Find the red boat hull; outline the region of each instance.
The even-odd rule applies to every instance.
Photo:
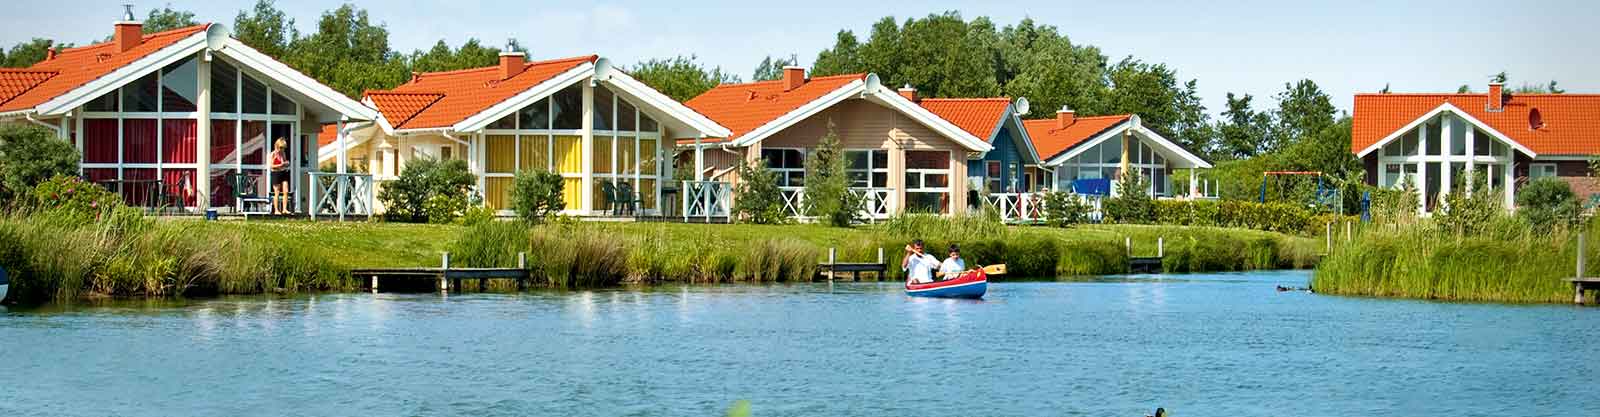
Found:
[[[987,286],[987,274],[982,270],[970,271],[955,279],[945,280],[919,284],[907,283],[905,287],[908,295],[922,297],[978,299],[982,298],[986,292]]]

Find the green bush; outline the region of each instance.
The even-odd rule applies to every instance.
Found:
[[[1045,224],[1055,227],[1065,227],[1086,222],[1091,209],[1089,205],[1085,204],[1079,196],[1071,192],[1055,191],[1046,193],[1042,198],[1044,215],[1047,220]]]
[[[440,161],[427,158],[419,158],[409,161],[397,180],[384,183],[378,197],[384,204],[386,217],[393,220],[417,222],[430,222],[430,215],[448,216],[447,222],[452,220],[470,205],[473,199],[471,188],[477,181],[464,160],[450,160]]]
[[[1105,217],[1107,222],[1134,224],[1147,224],[1155,220],[1153,200],[1148,193],[1148,185],[1138,172],[1131,170],[1122,174],[1117,183],[1117,196],[1105,199],[1102,205]]]
[[[785,212],[782,192],[779,187],[776,173],[772,171],[763,163],[752,164],[742,161],[739,168],[739,182],[736,192],[737,197],[733,210],[736,218],[756,224],[776,224],[786,222],[789,217]]]
[[[48,129],[32,126],[0,125],[0,196],[8,200],[18,198],[43,182],[57,176],[76,176],[78,172],[79,153],[72,143],[59,139]]]
[[[122,204],[120,196],[100,186],[83,180],[75,176],[58,175],[37,185],[30,193],[34,210],[54,211],[80,222],[88,222],[99,218]]]
[[[1518,215],[1524,219],[1536,233],[1548,233],[1553,230],[1575,224],[1582,209],[1578,199],[1566,181],[1553,177],[1545,177],[1530,182],[1517,192]]]
[[[1453,188],[1433,215],[1434,222],[1443,232],[1458,235],[1477,235],[1482,233],[1492,224],[1494,219],[1503,213],[1501,193],[1490,191],[1475,170],[1467,175],[1466,183],[1473,184],[1471,192],[1459,185]]]
[[[496,214],[493,209],[485,205],[480,204],[468,208],[463,214],[459,222],[465,226],[474,226],[495,221]]]
[[[541,223],[559,214],[565,207],[564,196],[564,180],[559,174],[540,169],[522,171],[516,174],[510,194],[513,210],[520,219],[532,224]]]

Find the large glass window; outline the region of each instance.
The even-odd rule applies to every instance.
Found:
[[[1440,155],[1441,143],[1441,127],[1437,118],[1425,123],[1426,141],[1426,155],[1436,156]]]
[[[162,70],[162,112],[192,112],[197,110],[198,84],[197,74],[198,66],[196,59],[190,58],[177,63],[173,64]]]
[[[150,74],[126,85],[121,88],[122,102],[122,112],[154,112],[158,111],[157,101],[159,97],[157,90],[157,78],[156,74]]]
[[[1557,177],[1557,165],[1553,163],[1535,163],[1530,165],[1529,175],[1529,179],[1532,180],[1547,177]]]
[[[553,97],[551,110],[554,122],[552,128],[557,129],[582,129],[582,86],[575,84],[557,93]]]
[[[518,125],[520,129],[548,129],[550,125],[550,98],[547,97],[539,100],[535,103],[520,110],[516,115]]]
[[[906,210],[911,212],[944,213],[948,212],[950,191],[949,186],[949,176],[950,156],[948,151],[906,151],[906,176],[905,181],[907,205]]]
[[[296,104],[291,100],[275,91],[272,94],[271,113],[279,115],[293,115],[297,113]]]
[[[887,188],[888,166],[887,150],[876,149],[878,150],[846,150],[845,155],[848,163],[847,174],[851,181],[851,188]]]
[[[263,114],[267,113],[267,104],[268,100],[266,86],[250,77],[243,77],[242,83],[243,87],[243,112],[251,114]]]
[[[237,102],[238,74],[235,68],[221,59],[214,59],[211,63],[210,77],[211,87],[210,91],[211,111],[222,113],[237,113]]]
[[[781,187],[804,187],[805,166],[804,168],[805,154],[803,149],[783,148],[763,148],[761,153],[768,169],[774,172]]]
[[[1466,155],[1466,125],[1460,118],[1452,117],[1447,118],[1450,124],[1450,155]]]
[[[613,120],[614,108],[613,95],[610,91],[604,88],[595,88],[593,94],[594,105],[593,120],[593,130],[612,130],[614,125]]]

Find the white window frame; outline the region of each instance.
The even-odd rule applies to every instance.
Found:
[[[1528,177],[1530,181],[1546,177],[1558,177],[1558,165],[1555,163],[1530,163],[1529,167],[1530,167]]]
[[[844,150],[847,157],[852,152],[866,152],[868,169],[863,169],[849,168],[847,164],[846,172],[847,178],[855,173],[866,173],[866,182],[865,186],[858,186],[852,181],[850,185],[851,189],[859,190],[880,189],[888,187],[890,170],[887,163],[888,153],[887,149],[875,148],[848,148]],[[884,184],[880,187],[873,185],[872,180],[876,173],[884,173],[885,180]],[[885,165],[880,167],[876,165],[874,155],[877,152],[882,152],[885,157]]]

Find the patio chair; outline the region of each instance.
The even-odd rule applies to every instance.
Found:
[[[227,174],[227,181],[231,185],[236,202],[235,209],[247,219],[251,215],[265,215],[270,213],[271,203],[270,198],[258,194],[257,185],[260,175],[234,172]]]
[[[625,210],[625,214],[632,215],[636,215],[639,207],[643,202],[642,197],[639,193],[634,191],[631,183],[626,181],[620,183],[617,196],[622,209]]]
[[[611,181],[601,180],[602,196],[604,200],[603,205],[608,212],[613,215],[620,215],[620,207],[618,203],[616,186]]]

